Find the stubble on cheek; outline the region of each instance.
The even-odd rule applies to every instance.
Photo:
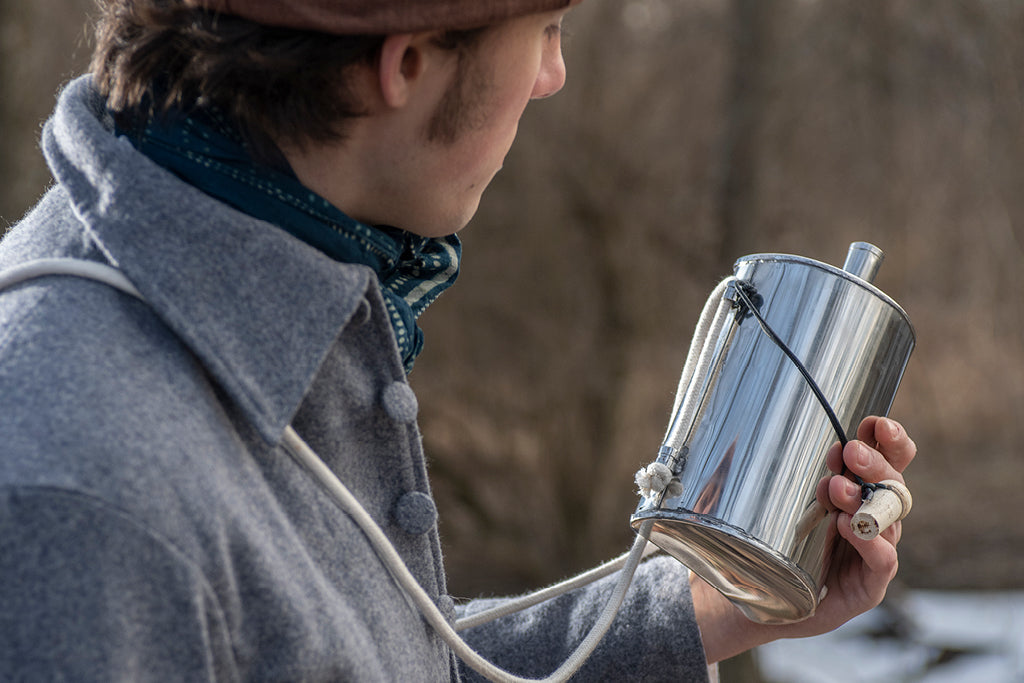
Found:
[[[454,78],[427,124],[425,134],[428,142],[446,145],[451,145],[457,142],[462,135],[468,131],[480,128],[486,123],[488,94],[491,90],[492,78],[478,63],[470,63],[474,57],[460,57],[458,67]]]

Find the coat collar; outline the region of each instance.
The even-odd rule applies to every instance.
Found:
[[[76,213],[111,262],[129,278],[164,322],[179,336],[268,441],[276,444],[299,407],[331,346],[375,283],[369,267],[337,263],[268,223],[253,219],[211,198],[173,176],[136,151],[128,141],[114,137],[104,104],[87,75],[72,82],[61,95],[55,114],[44,127],[43,148],[55,177],[68,192]],[[394,363],[400,368],[397,350],[393,348]]]

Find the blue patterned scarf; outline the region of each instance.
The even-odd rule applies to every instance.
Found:
[[[453,284],[458,274],[462,246],[457,236],[425,238],[388,226],[369,226],[351,218],[323,198],[304,187],[290,170],[255,164],[236,130],[217,111],[201,110],[187,116],[180,114],[149,120],[144,127],[130,132],[121,130],[141,152],[197,188],[253,217],[271,222],[340,262],[366,264],[377,273],[407,374],[423,346],[423,333],[415,320],[446,289]]]

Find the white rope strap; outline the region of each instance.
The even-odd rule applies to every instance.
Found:
[[[611,626],[627,593],[636,569],[643,557],[657,550],[647,542],[653,522],[646,522],[639,531],[631,552],[572,579],[459,621],[453,628],[406,566],[383,531],[332,471],[289,425],[285,430],[282,443],[293,459],[310,473],[340,509],[355,521],[395,580],[427,621],[464,662],[490,680],[502,683],[565,682],[582,666]],[[521,610],[619,571],[620,577],[602,613],[591,630],[563,665],[545,679],[526,679],[518,677],[490,663],[473,650],[457,633],[455,628],[466,629]],[[97,281],[144,301],[142,295],[120,271],[110,265],[78,259],[60,258],[33,261],[0,272],[0,291],[31,279],[54,275],[69,275]]]
[[[143,297],[122,272],[112,266],[102,263],[72,258],[55,258],[53,259],[40,259],[15,266],[0,273],[0,291],[32,279],[53,275],[69,275],[98,281],[141,300]]]
[[[649,499],[664,493],[663,499],[683,495],[682,484],[674,469],[660,459],[662,455],[675,464],[682,455],[681,448],[688,438],[693,419],[698,410],[703,386],[711,370],[715,350],[706,343],[708,339],[717,338],[728,321],[732,303],[723,297],[734,278],[730,277],[721,281],[712,292],[704,306],[693,336],[675,396],[671,420],[667,430],[659,458],[637,471],[634,478],[639,496]]]

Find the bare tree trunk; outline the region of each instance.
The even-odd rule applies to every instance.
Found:
[[[746,236],[757,227],[759,130],[767,114],[766,80],[768,76],[766,64],[771,56],[773,18],[779,8],[779,0],[731,0],[731,44],[732,62],[724,112],[725,120],[721,137],[720,181],[717,195],[718,221],[720,233],[719,256],[723,259],[735,258],[749,241]]]
[[[83,27],[87,9],[93,5],[89,0],[35,0],[28,2],[11,0],[0,3],[0,128],[4,150],[0,157],[0,235],[41,196],[49,180],[49,174],[38,147],[40,126],[52,109],[59,86],[86,67],[89,55]]]

